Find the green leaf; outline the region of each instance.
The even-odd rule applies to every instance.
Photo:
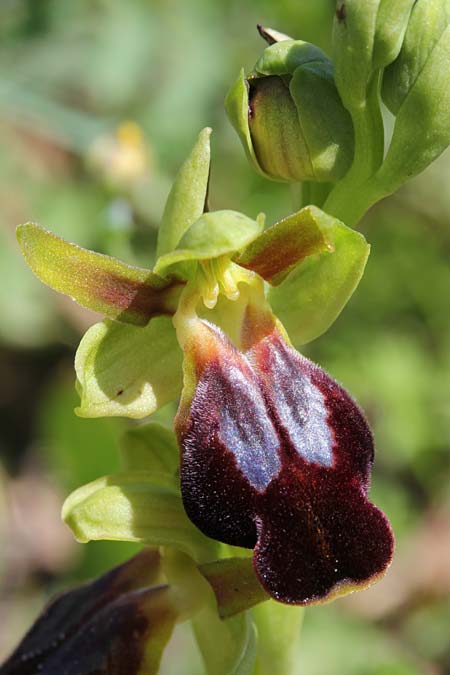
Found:
[[[241,249],[250,243],[261,232],[263,225],[261,220],[253,220],[238,212],[229,210],[223,210],[203,214],[187,231],[181,239],[177,249],[159,258],[155,267],[155,271],[160,274],[172,274],[176,269],[176,264],[190,261],[207,260],[230,254]]]
[[[157,253],[158,257],[176,249],[180,240],[189,227],[198,219],[205,210],[207,197],[210,166],[210,136],[213,131],[209,128],[204,128],[201,133],[190,155],[181,168],[174,183],[169,195],[158,234]]]
[[[371,248],[361,234],[347,227],[336,219],[315,208],[316,215],[320,220],[320,227],[333,251],[314,255],[307,258],[296,267],[279,287],[269,289],[268,298],[273,310],[285,327],[293,344],[299,346],[313,340],[327,330],[340,313],[360,281]]]
[[[142,328],[118,323],[106,320],[91,327],[81,341],[75,359],[75,367],[77,375],[77,388],[81,398],[80,407],[75,410],[80,417],[94,417],[121,416],[135,418],[143,418],[177,397],[182,389],[182,353],[179,347],[171,320],[166,317],[159,317],[151,320],[148,326]]]
[[[174,432],[157,423],[150,423],[128,430],[121,439],[121,453],[125,470],[141,469],[150,472],[154,471],[161,472],[174,476],[178,468],[179,462],[179,452]]]
[[[74,491],[66,500],[63,506],[62,517],[72,530],[77,540],[84,543],[93,540],[112,540],[142,542],[156,546],[171,546],[181,550],[195,558],[199,550],[212,547],[214,543],[203,535],[191,522],[185,513],[176,481],[162,473],[142,471],[131,471],[125,473],[101,478]]]
[[[314,254],[332,250],[332,246],[326,237],[328,230],[321,230],[322,212],[315,207],[306,207],[303,209],[285,218],[266,230],[246,247],[234,260],[238,264],[256,272],[267,281],[273,285],[279,285],[293,269],[303,260],[307,257]]]
[[[275,673],[295,673],[298,660],[300,631],[305,608],[285,605],[270,600],[256,607],[252,611],[258,634],[258,649],[256,670],[254,675],[271,675]]]
[[[132,324],[146,325],[151,317],[163,314],[173,314],[181,288],[178,284],[168,285],[167,281],[145,269],[131,266],[111,257],[90,251],[68,242],[32,222],[18,227],[17,232],[18,240],[27,263],[38,278],[53,289],[71,297],[83,306],[112,318]]]

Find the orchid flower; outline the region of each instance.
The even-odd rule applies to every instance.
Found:
[[[209,129],[203,130],[168,199],[159,237],[157,263],[152,271],[139,269],[65,242],[34,224],[19,228],[19,240],[29,266],[45,282],[110,318],[90,328],[81,343],[75,361],[81,404],[77,412],[83,416],[122,415],[142,419],[182,393],[175,424],[180,452],[179,486],[174,473],[163,485],[175,494],[180,490],[184,511],[200,533],[189,535],[191,543],[200,535],[233,546],[253,549],[253,564],[258,581],[269,596],[288,604],[313,604],[367,585],[384,574],[391,559],[394,539],[386,517],[367,499],[374,446],[368,423],[354,401],[332,378],[293,348],[321,334],[337,316],[361,277],[369,250],[363,236],[311,205],[265,229],[262,214],[254,220],[234,211],[205,212],[210,160]],[[87,490],[83,487],[66,501],[64,516],[81,540],[95,537],[93,522],[112,538],[126,538],[126,528],[106,525],[108,509],[85,516]],[[180,546],[195,557],[195,548],[167,535],[150,543]],[[132,472],[118,481],[122,487],[143,480]],[[162,484],[159,472],[149,471],[146,480]],[[164,523],[164,503],[160,500],[157,513]]]

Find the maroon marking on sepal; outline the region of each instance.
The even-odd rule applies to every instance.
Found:
[[[124,314],[134,314],[144,325],[151,317],[162,315],[171,315],[175,312],[174,296],[181,291],[182,286],[181,282],[172,282],[165,287],[155,287],[108,273],[98,273],[93,284],[97,298],[115,309],[122,310]]]

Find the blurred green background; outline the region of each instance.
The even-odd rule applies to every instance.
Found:
[[[2,0],[0,7],[0,265],[4,281],[0,285],[0,662],[20,637],[52,593],[77,580],[90,578],[130,555],[135,547],[116,543],[77,545],[58,517],[62,501],[72,488],[118,468],[118,437],[129,424],[126,420],[82,420],[74,417],[73,354],[81,335],[97,317],[38,284],[20,257],[14,234],[15,225],[31,219],[80,244],[148,267],[152,264],[157,227],[172,178],[203,125],[214,127],[211,208],[235,208],[253,217],[265,210],[269,223],[291,211],[289,187],[265,182],[251,170],[223,111],[223,97],[242,64],[250,69],[264,46],[255,30],[257,21],[329,49],[334,0],[130,0]],[[358,291],[331,330],[304,350],[351,390],[367,412],[374,427],[378,450],[372,490],[374,501],[390,516],[397,538],[396,559],[386,578],[372,589],[306,613],[298,665],[298,675],[444,675],[450,672],[450,301],[450,157],[448,153],[400,193],[374,208],[360,225],[373,248],[367,271]],[[200,675],[201,665],[187,628],[178,629],[162,665],[165,675]]]

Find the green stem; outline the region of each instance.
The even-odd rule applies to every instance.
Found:
[[[293,206],[293,210],[297,211],[309,205],[315,205],[321,208],[332,188],[332,184],[324,182],[303,181],[302,183],[295,183],[291,184],[291,189]]]
[[[304,616],[304,608],[284,605],[271,600],[254,608],[252,612],[258,633],[258,647],[256,667],[253,675],[297,675],[299,671],[298,667],[299,639]]]
[[[290,183],[291,190],[291,194],[293,211],[295,212],[301,209],[305,204],[305,199],[307,196],[309,189],[309,183],[305,182],[301,183]]]
[[[315,183],[311,183],[310,194],[310,204],[317,206],[321,209],[328,196],[333,188],[333,184],[325,182],[317,182]]]
[[[311,204],[312,202],[312,194],[314,186],[314,183],[310,181],[305,181],[301,183],[301,208]]]
[[[380,106],[380,92],[381,73],[379,72],[373,76],[368,88],[367,98],[361,105],[351,111],[355,135],[355,149],[353,163],[349,171],[343,179],[339,181],[326,200],[323,208],[328,213],[335,216],[350,226],[354,226],[372,204],[380,198],[378,185],[372,180],[383,161],[384,149],[384,129]]]

